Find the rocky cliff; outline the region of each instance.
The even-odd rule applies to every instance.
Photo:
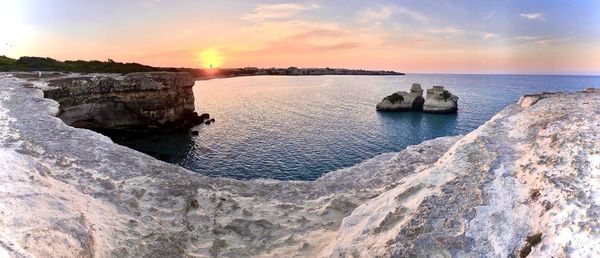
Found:
[[[400,91],[386,97],[375,106],[378,111],[420,111],[428,113],[456,113],[458,109],[458,97],[446,90],[445,90],[443,86],[433,86],[433,88],[427,90],[427,94],[425,98],[423,98],[423,90],[420,84],[414,83],[411,88],[410,92]]]
[[[48,79],[48,83],[44,90],[45,97],[53,99],[60,103],[59,117],[68,124],[72,126],[95,129],[111,129],[141,131],[154,130],[168,130],[188,128],[195,123],[201,122],[194,110],[194,99],[192,88],[194,81],[190,74],[181,72],[177,73],[169,72],[149,72],[147,73],[132,73],[124,75],[74,75]]]
[[[278,257],[339,257],[472,256],[530,256],[535,257],[600,256],[598,229],[600,157],[600,91],[594,91],[525,97],[520,103],[510,106],[476,130],[465,136],[439,138],[409,147],[398,153],[384,154],[350,168],[331,172],[312,182],[264,180],[244,181],[206,177],[112,143],[108,138],[91,131],[68,126],[55,116],[59,111],[58,102],[44,98],[41,91],[14,77],[0,76],[0,255],[47,257],[51,256],[74,257],[245,257],[249,256]]]

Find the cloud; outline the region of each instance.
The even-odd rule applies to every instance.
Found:
[[[271,62],[281,62],[293,64],[298,59],[320,59],[324,55],[337,55],[344,56],[380,48],[386,45],[387,31],[374,28],[352,28],[333,22],[324,22],[300,20],[274,20],[257,23],[238,29],[237,33],[239,40],[234,40],[231,44],[221,45],[224,55],[239,59],[256,59],[265,64]],[[358,49],[362,51],[354,51]]]
[[[535,40],[529,43],[534,44],[540,46],[548,47],[558,45],[562,43],[574,40],[576,38],[573,36],[570,36],[566,37],[562,37],[546,38]]]
[[[363,23],[371,23],[380,24],[384,21],[390,19],[393,15],[398,14],[406,16],[414,20],[421,22],[427,22],[427,17],[420,13],[410,9],[401,6],[395,5],[382,5],[377,8],[370,8],[363,10],[358,13],[359,21]]]
[[[519,41],[521,46],[528,46],[532,45],[546,47],[554,46],[567,42],[574,40],[576,38],[573,36],[557,37],[547,36],[541,37],[543,36],[516,36],[518,37],[513,37],[513,40],[518,41]]]
[[[421,22],[425,22],[427,21],[427,17],[424,15],[420,13],[403,7],[397,6],[396,7],[396,11],[401,14],[405,15],[413,19]]]
[[[299,13],[303,11],[319,8],[319,5],[312,3],[303,4],[293,3],[285,3],[281,4],[261,4],[257,5],[253,11],[249,13],[242,15],[242,19],[245,20],[257,22],[262,22],[268,20],[287,18],[292,17]]]
[[[535,36],[517,36],[512,38],[515,40],[518,41],[532,41],[541,39],[543,37]]]
[[[458,34],[464,32],[464,31],[465,30],[454,27],[450,26],[450,27],[439,28],[435,28],[427,30],[428,33],[439,34]]]
[[[161,1],[162,0],[143,0],[141,3],[142,7],[147,8],[151,8],[155,6],[155,5]]]
[[[545,20],[545,18],[543,13],[537,13],[533,12],[535,13],[520,13],[520,16],[525,19],[531,20],[535,20],[539,21],[541,20]]]
[[[359,31],[346,29],[334,23],[299,21],[272,22],[264,23],[254,29],[253,38],[259,42],[265,43],[271,47],[276,46],[284,48],[294,48],[298,50],[308,50],[315,49],[328,50],[354,48],[374,41],[371,36],[365,38],[366,34]],[[262,35],[268,35],[265,39]]]
[[[341,42],[343,43],[338,43],[334,44],[317,46],[313,46],[314,51],[333,51],[350,49],[362,47],[364,45],[358,42]]]
[[[485,39],[493,39],[498,37],[498,35],[494,33],[485,33],[481,36]]]
[[[396,11],[394,11],[392,6],[380,6],[379,8],[375,9],[370,8],[359,12],[359,21],[363,23],[369,23],[373,22],[378,24],[385,20],[389,19],[394,13]]]

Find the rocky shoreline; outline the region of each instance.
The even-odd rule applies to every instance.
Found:
[[[192,88],[195,82],[191,74],[183,72],[147,72],[143,73],[132,73],[124,75],[108,74],[94,74],[90,75],[70,74],[57,74],[50,78],[46,78],[36,82],[34,74],[33,83],[46,83],[42,89],[45,97],[58,101],[60,105],[58,117],[71,126],[96,130],[118,130],[143,132],[160,131],[186,130],[209,119],[208,113],[200,115],[195,112],[194,99]]]
[[[265,180],[240,181],[231,179],[206,177],[115,144],[108,138],[92,131],[68,126],[56,116],[61,112],[58,102],[45,98],[42,89],[46,84],[36,85],[11,75],[0,74],[0,253],[18,257],[120,257],[127,256],[160,257],[237,257],[241,256],[306,257],[502,256],[560,257],[600,255],[599,221],[600,191],[600,90],[527,96],[518,103],[508,107],[479,128],[465,136],[443,137],[409,147],[399,153],[385,154],[352,167],[328,173],[312,182]]]

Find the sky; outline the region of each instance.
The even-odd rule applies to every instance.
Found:
[[[46,56],[61,60],[112,60],[124,62],[135,62],[157,66],[182,67],[290,67],[331,67],[392,70],[411,73],[507,73],[530,74],[583,74],[600,75],[600,1],[516,0],[483,1],[467,0],[431,0],[361,1],[357,0],[301,1],[251,1],[131,0],[127,1],[105,0],[68,1],[64,0],[0,0],[0,54],[15,58],[22,56]]]

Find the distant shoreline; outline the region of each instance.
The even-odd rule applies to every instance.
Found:
[[[28,72],[39,71],[48,72],[52,71],[57,72],[88,73],[119,73],[123,74],[137,72],[169,71],[170,72],[190,72],[195,79],[227,78],[245,76],[272,75],[306,76],[323,75],[367,75],[371,76],[394,75],[404,75],[406,74],[393,71],[353,69],[335,68],[299,68],[295,67],[281,68],[259,68],[255,67],[233,68],[213,68],[209,69],[195,68],[156,67],[135,63],[126,63],[116,62],[111,59],[104,61],[96,61],[98,60],[86,61],[81,60],[73,61],[61,61],[47,57],[22,57],[15,59],[4,56],[0,56],[0,72],[5,72],[24,71]]]
[[[251,74],[237,75],[215,76],[201,76],[199,77],[194,75],[195,80],[203,80],[222,79],[242,77],[267,76],[294,76],[298,77],[311,76],[331,76],[329,75],[338,76],[402,76],[407,75],[403,73],[393,74],[354,74],[350,73],[346,74],[329,74],[325,73],[323,74],[299,74],[301,75],[293,74]]]

